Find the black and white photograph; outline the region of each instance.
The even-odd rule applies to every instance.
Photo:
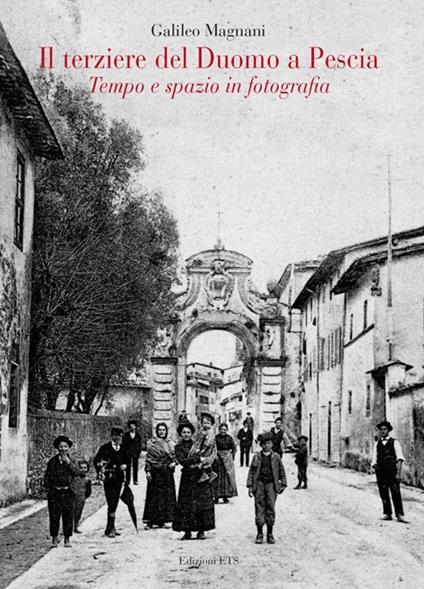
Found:
[[[424,4],[417,0],[324,0],[267,2],[220,0],[2,0],[0,6],[0,589],[158,589],[214,586],[223,589],[419,589],[424,575],[424,135],[423,100]]]

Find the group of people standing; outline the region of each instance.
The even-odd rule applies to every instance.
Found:
[[[73,533],[81,533],[78,526],[82,515],[86,499],[90,497],[92,490],[91,480],[88,476],[89,464],[87,460],[74,460],[70,454],[73,443],[68,436],[61,435],[54,440],[53,445],[57,452],[48,462],[44,477],[44,485],[46,489],[50,524],[50,534],[52,538],[52,547],[57,547],[59,543],[59,530],[61,517],[62,521],[65,548],[70,546]],[[111,537],[116,536],[115,523],[115,514],[124,481],[129,483],[132,470],[134,484],[138,484],[138,462],[141,451],[141,435],[136,431],[137,423],[134,419],[128,423],[128,432],[123,436],[123,428],[114,426],[111,430],[111,441],[100,448],[93,460],[99,478],[103,481],[106,500],[108,506],[106,534]]]
[[[177,431],[180,439],[174,448],[168,438],[168,428],[164,422],[156,425],[156,436],[147,442],[146,464],[147,488],[143,518],[146,530],[155,527],[165,527],[166,523],[171,523],[174,531],[184,532],[183,540],[190,539],[195,531],[197,539],[203,539],[207,530],[215,529],[215,512],[214,505],[221,498],[228,503],[228,498],[237,495],[234,466],[235,445],[225,423],[219,426],[219,432],[216,436],[213,429],[215,421],[213,416],[205,412],[201,416],[201,424],[197,436],[194,425],[187,420],[180,420]],[[177,463],[182,466],[178,498],[175,491],[174,472]]]
[[[145,467],[147,486],[143,518],[146,530],[172,526],[174,531],[183,532],[182,540],[189,540],[195,532],[197,539],[204,539],[206,531],[215,529],[215,505],[222,499],[225,504],[237,494],[234,461],[236,445],[225,423],[220,424],[216,436],[214,429],[215,419],[210,413],[202,413],[198,433],[188,419],[181,419],[178,428],[179,441],[175,446],[168,436],[167,423],[158,423],[153,437],[148,440]],[[283,430],[281,418],[276,418],[274,427],[257,437],[261,450],[255,454],[250,465],[247,480],[248,493],[255,501],[256,544],[263,543],[263,526],[267,525],[267,543],[274,544],[273,530],[277,495],[283,492],[287,484],[282,458],[284,445],[295,450],[295,462],[298,468],[298,483],[295,489],[307,489],[308,437],[301,435],[296,445],[291,444]],[[52,547],[58,546],[60,517],[63,524],[64,546],[69,547],[73,531],[79,533],[78,524],[86,499],[91,493],[91,482],[87,475],[89,466],[86,460],[76,462],[70,455],[72,441],[66,436],[60,436],[53,441],[57,454],[49,460],[45,474],[45,485],[47,489]],[[115,516],[120,497],[123,501],[123,487],[130,482],[132,473],[134,485],[138,485],[138,461],[141,451],[141,438],[135,421],[130,421],[126,434],[120,426],[111,428],[111,441],[101,446],[93,461],[98,476],[103,482],[107,508],[106,535],[113,538],[118,534],[115,527]],[[378,486],[383,505],[384,519],[392,520],[391,493],[396,519],[405,522],[399,484],[403,460],[402,450],[398,441],[389,436],[392,426],[388,421],[377,424],[380,434],[373,451],[372,464],[376,471]],[[240,442],[240,464],[249,466],[249,454],[253,441],[253,424],[245,421],[237,436]],[[182,467],[178,496],[175,487],[174,474],[177,463]]]
[[[215,528],[215,506],[221,500],[225,503],[237,495],[234,461],[236,446],[234,439],[228,432],[228,424],[220,423],[217,435],[214,430],[215,420],[211,414],[202,412],[198,433],[193,424],[183,415],[178,426],[179,441],[175,446],[168,436],[168,427],[166,423],[157,423],[155,434],[147,443],[145,467],[147,486],[143,517],[146,530],[166,527],[171,524],[174,531],[183,532],[182,540],[189,540],[195,532],[197,540],[205,538],[205,532]],[[58,452],[48,463],[45,477],[48,496],[52,545],[58,546],[59,524],[62,517],[65,546],[69,546],[73,531],[79,531],[77,527],[86,498],[92,490],[88,488],[88,462],[82,461],[78,464],[68,455],[73,442],[64,435],[55,440],[54,445]],[[93,464],[103,485],[107,506],[107,518],[105,534],[113,539],[118,533],[115,526],[116,510],[125,484],[131,482],[131,473],[134,485],[138,484],[138,462],[141,450],[141,438],[135,421],[130,421],[126,433],[121,426],[112,427],[110,441],[100,447],[93,460]],[[240,447],[248,466],[249,454],[253,439],[253,421],[249,415],[239,433]],[[249,479],[254,495],[260,497],[261,482],[269,483],[256,468],[256,462],[249,472]],[[286,484],[282,465],[275,478],[275,494]],[[174,474],[177,463],[182,467],[178,496],[175,487]],[[262,518],[269,512],[268,508],[262,507]],[[84,496],[84,500],[79,501],[77,495]],[[247,437],[241,434],[247,430]]]

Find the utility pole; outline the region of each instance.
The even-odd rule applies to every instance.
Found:
[[[388,201],[388,231],[387,254],[387,331],[388,353],[388,362],[392,361],[394,356],[394,336],[393,313],[392,279],[392,261],[393,257],[392,246],[392,195],[391,172],[391,165],[390,154],[387,155]]]

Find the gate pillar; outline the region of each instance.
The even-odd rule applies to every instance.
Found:
[[[284,319],[277,313],[263,314],[260,320],[261,346],[258,361],[258,411],[257,411],[259,427],[260,431],[264,430],[268,430],[272,427],[277,416],[280,417],[282,412],[282,401],[284,369]]]
[[[153,392],[153,431],[155,430],[157,423],[162,422],[166,423],[170,432],[174,424],[174,416],[176,413],[176,387],[177,365],[177,359],[170,357],[153,357],[151,360],[151,376]]]

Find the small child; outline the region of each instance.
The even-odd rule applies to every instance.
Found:
[[[267,543],[271,544],[275,544],[275,540],[273,534],[273,528],[275,521],[275,505],[277,494],[282,493],[287,485],[284,467],[281,459],[278,453],[272,451],[273,442],[271,432],[266,432],[257,437],[262,449],[262,450],[254,455],[249,471],[247,481],[248,492],[250,497],[254,496],[255,502],[255,521],[257,528],[256,544],[263,544],[263,526],[266,522],[267,528]]]
[[[308,454],[307,445],[308,437],[304,435],[300,435],[298,439],[298,445],[296,449],[295,462],[298,468],[298,484],[294,489],[307,489],[307,474]]]
[[[80,473],[73,480],[71,484],[72,492],[73,490],[75,496],[74,513],[74,533],[81,533],[78,527],[79,522],[81,518],[86,499],[91,496],[92,490],[91,480],[87,475],[89,468],[89,463],[85,460],[79,460],[78,462]]]
[[[202,483],[204,482],[211,483],[217,478],[217,474],[212,469],[212,465],[217,456],[214,428],[215,420],[211,414],[205,412],[201,414],[201,429],[190,451],[190,457],[198,455],[200,459],[198,466],[202,469],[202,473],[197,483]]]

